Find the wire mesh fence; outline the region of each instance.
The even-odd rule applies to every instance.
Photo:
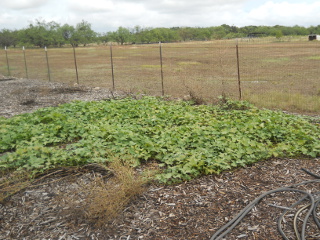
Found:
[[[224,96],[235,99],[241,98],[266,107],[285,109],[292,105],[290,110],[300,110],[313,112],[320,111],[320,42],[306,39],[282,39],[269,38],[265,39],[244,39],[198,42],[170,43],[135,45],[111,45],[73,48],[51,48],[46,51],[42,49],[20,49],[16,48],[4,49],[0,56],[0,73],[16,77],[68,83],[72,84],[77,83],[94,87],[98,86],[116,90],[154,95],[169,95],[175,97],[182,97],[188,95],[195,95],[209,102],[215,100],[219,96]]]

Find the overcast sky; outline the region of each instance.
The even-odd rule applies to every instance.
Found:
[[[165,27],[184,26],[199,27],[218,26],[224,24],[233,25],[239,27],[249,25],[265,25],[269,26],[278,25],[292,26],[294,25],[307,26],[305,27],[320,25],[320,0],[308,0],[304,1],[292,0],[288,1],[278,0],[267,1],[259,0],[1,0],[0,17],[0,30],[4,28],[11,29],[21,29],[27,26],[36,19],[41,19],[47,22],[52,21],[62,24],[69,23],[67,24],[74,25],[84,20],[92,24],[93,31],[102,32],[114,31],[120,26],[132,28],[137,25],[144,27]]]

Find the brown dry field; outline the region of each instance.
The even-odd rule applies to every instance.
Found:
[[[282,41],[272,39],[238,40],[239,59],[242,99],[247,100],[261,107],[276,108],[293,112],[314,113],[320,112],[320,41],[311,42],[301,39],[297,41],[289,38]],[[224,41],[191,42],[181,43],[162,43],[163,82],[165,95],[176,97],[182,97],[190,94],[202,98],[208,102],[212,102],[222,95],[235,99],[239,98],[238,74],[236,48],[236,40],[228,40]],[[145,45],[116,45],[112,46],[114,73],[115,89],[129,92],[162,95],[160,52],[159,44],[147,44]],[[80,84],[92,87],[104,87],[112,90],[112,75],[110,46],[93,46],[76,48],[76,57],[79,80]],[[48,81],[48,72],[45,49],[29,49],[25,50],[26,62],[24,60],[24,52],[20,49],[10,48],[7,53],[10,70],[10,75],[23,78],[28,74],[28,78]],[[50,73],[50,80],[54,82],[60,82],[73,84],[77,82],[73,48],[51,48],[47,51]],[[3,50],[0,56],[0,73],[8,75],[6,55]]]

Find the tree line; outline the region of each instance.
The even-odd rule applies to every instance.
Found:
[[[39,47],[52,46],[61,47],[66,44],[70,44],[73,46],[78,46],[81,44],[86,45],[95,41],[96,41],[97,33],[92,30],[91,24],[84,20],[74,26],[67,24],[61,25],[53,21],[49,22],[42,20],[36,20],[34,23],[30,23],[28,27],[20,30],[16,30],[2,29],[0,32],[0,45],[3,47],[8,46],[6,47],[12,46],[14,47],[24,45],[22,46]]]
[[[25,28],[18,30],[1,29],[0,34],[0,45],[3,47],[15,47],[19,46],[38,47],[61,47],[65,45],[70,45],[76,47],[81,45],[84,46],[91,43],[101,43],[116,42],[122,45],[128,43],[134,43],[139,44],[161,42],[198,41],[239,38],[248,37],[264,37],[273,36],[279,38],[286,36],[301,36],[311,34],[320,34],[320,25],[316,26],[305,27],[296,25],[291,27],[278,25],[272,26],[252,26],[238,27],[225,24],[220,26],[208,27],[183,27],[161,28],[144,28],[137,26],[131,28],[119,27],[116,31],[103,33],[98,33],[93,30],[91,24],[84,20],[74,26],[67,24],[62,25],[54,21],[48,22],[41,20],[36,20]]]

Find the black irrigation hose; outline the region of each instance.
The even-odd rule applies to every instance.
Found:
[[[16,80],[16,78],[2,78],[4,79],[0,79],[0,81],[5,81]]]
[[[311,214],[312,214],[318,227],[320,226],[319,221],[317,217],[316,211],[317,207],[320,203],[320,199],[315,199],[313,195],[305,191],[293,188],[295,187],[312,183],[320,182],[320,180],[310,180],[306,181],[287,187],[280,188],[273,190],[269,191],[261,195],[250,203],[242,210],[241,210],[239,214],[226,224],[217,231],[209,240],[217,240],[221,239],[235,228],[251,209],[256,205],[265,197],[271,194],[278,192],[296,192],[303,193],[305,196],[292,205],[290,208],[286,209],[279,219],[278,222],[278,229],[283,238],[286,240],[288,239],[284,233],[281,226],[282,219],[289,210],[297,205],[309,197],[311,203],[305,208],[310,208],[306,215],[304,219],[300,235],[297,230],[297,239],[305,240],[305,232],[308,220]],[[307,173],[316,178],[320,178],[320,176],[314,174],[304,169],[303,171],[307,172]],[[301,210],[301,212],[304,208]]]
[[[303,168],[300,170],[302,170],[308,174],[318,179],[320,179],[320,176],[313,173]]]
[[[289,211],[299,204],[305,200],[308,196],[305,196],[299,200],[284,211],[279,218],[278,221],[277,226],[278,224],[278,230],[281,235],[284,238],[282,239],[289,240],[282,229],[281,224],[284,218],[284,217],[287,213]],[[317,199],[314,206],[313,211],[313,217],[315,222],[319,229],[320,231],[320,226],[319,221],[317,217],[316,208],[317,210],[317,205],[319,204],[320,200],[320,199]],[[318,192],[313,195],[317,195],[320,194],[320,192]],[[296,237],[299,239],[299,236]],[[316,182],[318,182],[317,180]]]
[[[302,234],[303,238],[301,239],[304,239],[304,234],[306,226],[306,220],[308,219],[312,212],[315,202],[313,196],[309,193],[308,192],[297,189],[287,188],[289,187],[285,187],[283,188],[277,188],[279,189],[269,191],[261,195],[244,208],[239,214],[228,223],[218,230],[210,239],[211,240],[218,240],[220,239],[233,230],[240,222],[252,208],[259,203],[262,199],[268,195],[278,192],[283,192],[287,191],[294,192],[298,192],[302,193],[306,195],[310,198],[311,203],[311,207],[305,219],[302,229]],[[223,233],[221,232],[226,231]]]
[[[294,218],[293,225],[296,236],[298,240],[301,240],[302,236],[300,238],[300,236],[298,228],[298,223],[297,223],[299,215],[306,209],[311,206],[310,205],[309,203],[308,205],[306,205],[299,209],[294,216]],[[307,221],[304,221],[304,223],[307,223]],[[312,212],[312,209],[311,210]]]
[[[316,208],[317,210],[319,203],[320,205],[320,199],[318,199],[315,203],[315,205],[313,211],[313,217],[315,222],[318,227],[319,231],[320,229],[320,222],[317,216]]]
[[[317,216],[317,212],[316,211],[318,207],[318,206],[320,203],[320,199],[317,199],[316,203],[315,201],[315,205],[313,211],[313,217],[316,224],[319,230],[320,230],[320,222]],[[301,170],[302,170],[308,174],[318,179],[320,179],[320,176],[315,174],[311,172],[306,169],[302,168]],[[319,192],[315,194],[320,194],[320,192]]]
[[[285,215],[286,215],[288,211],[302,202],[309,197],[307,196],[305,196],[292,205],[282,213],[278,220],[278,230],[281,235],[284,238],[282,239],[288,240],[288,239],[283,230],[282,229],[281,224],[283,220]]]

